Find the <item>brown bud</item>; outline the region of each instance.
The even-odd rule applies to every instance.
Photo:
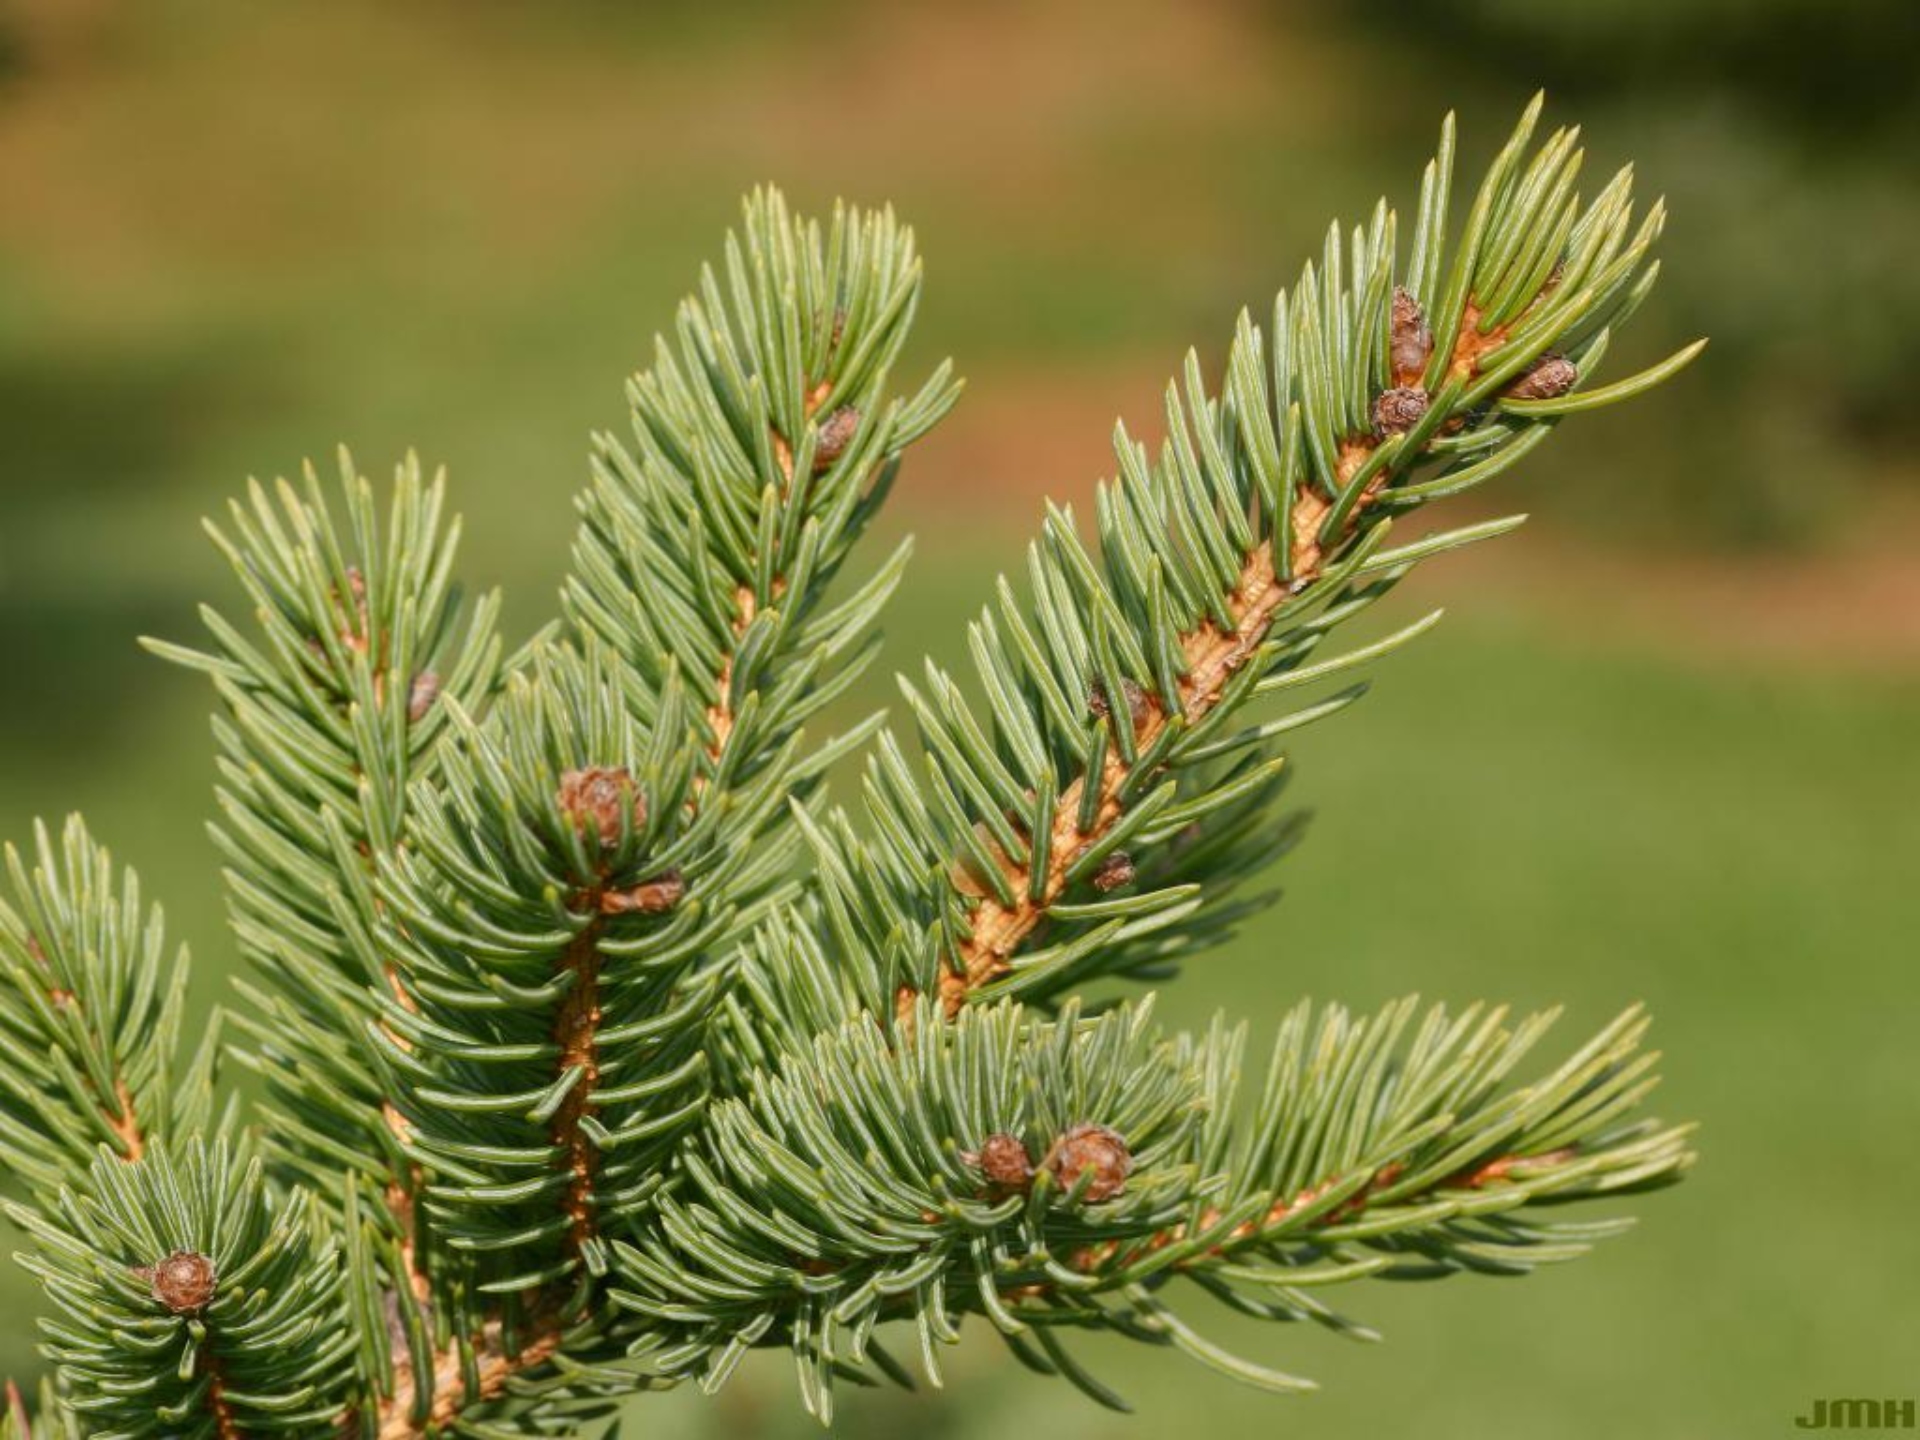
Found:
[[[682,873],[676,867],[625,891],[607,891],[601,896],[600,908],[604,914],[634,913],[663,914],[675,908],[685,895],[687,887]]]
[[[623,767],[589,767],[562,772],[556,798],[559,809],[583,833],[591,824],[604,848],[618,844],[621,835],[623,811],[631,815],[631,827],[636,830],[644,825],[647,813],[644,799],[637,794],[629,771]]]
[[[1124,679],[1122,683],[1123,693],[1130,717],[1136,730],[1148,720],[1149,708],[1148,698],[1142,687],[1130,679]],[[1088,708],[1095,717],[1106,719],[1113,709],[1104,682],[1095,681],[1090,688],[1088,696]]]
[[[1104,894],[1132,883],[1136,877],[1136,870],[1133,860],[1127,852],[1116,850],[1105,858],[1092,877],[1092,883],[1095,889]]]
[[[1100,1125],[1083,1123],[1071,1127],[1055,1140],[1044,1162],[1061,1188],[1069,1190],[1085,1176],[1086,1183],[1081,1199],[1089,1203],[1104,1201],[1122,1193],[1132,1168],[1132,1156],[1122,1136],[1110,1128]]]
[[[860,420],[860,413],[855,407],[845,406],[833,410],[820,425],[814,453],[813,469],[815,474],[823,473],[843,454],[857,430]]]
[[[1373,416],[1376,431],[1382,436],[1404,433],[1412,429],[1426,415],[1431,399],[1425,389],[1415,386],[1397,386],[1381,393],[1374,403]]]
[[[1396,287],[1392,295],[1389,342],[1389,363],[1396,385],[1415,383],[1424,372],[1432,352],[1433,344],[1432,332],[1415,297],[1405,287]]]
[[[418,724],[425,718],[439,696],[442,682],[438,674],[430,670],[422,670],[413,677],[409,687],[407,713],[410,723]]]
[[[1567,393],[1579,379],[1578,367],[1563,355],[1550,352],[1543,355],[1504,391],[1505,397],[1522,400],[1540,400],[1556,398]]]
[[[983,1142],[978,1153],[964,1157],[977,1166],[991,1185],[1004,1190],[1024,1190],[1030,1185],[1033,1173],[1032,1162],[1025,1145],[1017,1136],[1002,1132],[989,1135]]]
[[[153,1298],[175,1314],[198,1312],[210,1302],[215,1293],[217,1276],[214,1264],[208,1257],[192,1251],[177,1250],[156,1265],[136,1272],[148,1280]]]

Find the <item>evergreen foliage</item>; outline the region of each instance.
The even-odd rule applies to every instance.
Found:
[[[308,1195],[271,1191],[259,1164],[194,1139],[177,1159],[162,1146],[132,1164],[105,1153],[92,1162],[83,1192],[64,1191],[50,1209],[12,1209],[40,1249],[23,1263],[42,1279],[54,1313],[45,1326],[46,1352],[66,1382],[66,1402],[88,1435],[202,1440],[225,1434],[324,1434],[349,1398],[354,1335],[344,1308],[345,1280],[330,1232]]]
[[[1404,538],[1408,513],[1494,479],[1572,415],[1642,393],[1691,360],[1697,346],[1624,381],[1591,383],[1616,331],[1653,288],[1661,206],[1636,215],[1625,171],[1583,202],[1574,133],[1534,141],[1538,101],[1494,160],[1451,239],[1452,122],[1424,176],[1404,264],[1393,211],[1339,229],[1261,325],[1242,314],[1214,385],[1194,353],[1166,394],[1167,440],[1153,453],[1122,430],[1088,533],[1060,507],[969,630],[970,678],[929,666],[901,682],[911,739],[869,720],[821,741],[806,729],[867,667],[906,549],[863,571],[849,562],[903,460],[958,396],[949,367],[896,384],[922,281],[913,235],[890,214],[838,208],[823,226],[763,190],[630,389],[631,437],[599,436],[558,621],[510,656],[496,637],[497,597],[461,598],[442,481],[404,462],[383,505],[344,456],[337,499],[316,479],[252,490],[213,533],[247,593],[245,621],[206,608],[207,649],[149,642],[214,685],[220,845],[245,976],[225,1027],[182,1049],[183,961],[76,818],[33,868],[9,851],[15,906],[0,905],[0,1154],[18,1174],[51,1374],[33,1407],[10,1391],[7,1437],[574,1435],[632,1392],[692,1379],[717,1388],[753,1348],[790,1350],[806,1406],[827,1421],[838,1383],[927,1375],[975,1314],[1027,1364],[1122,1405],[1071,1353],[1073,1331],[1117,1331],[1278,1391],[1310,1383],[1222,1351],[1192,1319],[1193,1301],[1365,1335],[1327,1296],[1365,1280],[1515,1273],[1578,1254],[1626,1221],[1564,1218],[1558,1206],[1665,1185],[1690,1162],[1685,1132],[1639,1114],[1655,1076],[1635,1010],[1546,1067],[1527,1066],[1551,1019],[1482,1008],[1293,1011],[1259,1063],[1245,1023],[1169,1033],[1143,991],[1261,909],[1248,887],[1300,829],[1282,809],[1284,736],[1358,698],[1348,675],[1432,627],[1432,615],[1371,641],[1328,645],[1426,557],[1513,529],[1517,517]],[[261,1077],[243,1113],[214,1074],[224,1052]],[[823,780],[862,751],[857,807],[831,804]]]

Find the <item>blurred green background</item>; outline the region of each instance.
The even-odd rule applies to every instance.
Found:
[[[1223,1006],[1266,1019],[1303,993],[1367,1004],[1404,992],[1571,1005],[1571,1030],[1646,998],[1669,1056],[1663,1109],[1702,1119],[1704,1164],[1681,1190],[1643,1202],[1647,1224],[1594,1259],[1523,1282],[1355,1290],[1346,1306],[1389,1333],[1384,1349],[1294,1331],[1218,1332],[1327,1388],[1292,1402],[1237,1389],[1163,1354],[1100,1346],[1093,1358],[1139,1405],[1125,1420],[1020,1371],[982,1334],[965,1345],[945,1397],[854,1396],[840,1419],[846,1434],[1137,1436],[1166,1434],[1700,1436],[1784,1434],[1812,1397],[1917,1391],[1915,961],[1920,933],[1920,503],[1910,374],[1920,320],[1919,9],[1908,0],[1616,0],[1581,6],[1474,0],[1368,7],[1275,3],[698,4],[17,0],[0,8],[0,832],[80,806],[166,902],[211,1001],[230,962],[206,821],[212,772],[201,688],[135,651],[135,634],[191,635],[195,600],[234,595],[194,524],[253,474],[288,473],[345,439],[377,474],[411,444],[453,472],[473,582],[509,586],[509,628],[523,634],[549,613],[591,428],[621,423],[620,385],[755,181],[775,179],[803,206],[890,199],[916,223],[930,261],[919,358],[954,354],[971,385],[958,413],[910,460],[890,525],[921,534],[917,563],[892,620],[888,669],[959,649],[962,621],[1052,497],[1082,499],[1104,469],[1112,417],[1152,434],[1160,385],[1190,343],[1219,354],[1236,310],[1289,280],[1326,223],[1387,193],[1405,208],[1442,111],[1460,109],[1470,174],[1536,86],[1589,131],[1592,174],[1634,157],[1643,192],[1670,197],[1667,279],[1626,348],[1642,361],[1710,332],[1707,358],[1655,397],[1578,422],[1497,497],[1540,517],[1520,538],[1433,566],[1396,608],[1444,599],[1449,622],[1383,671],[1375,698],[1300,743],[1296,795],[1325,813],[1285,874],[1289,898],[1230,953],[1197,957],[1167,1007],[1183,1021]],[[784,1364],[769,1359],[714,1402],[676,1393],[639,1406],[649,1435],[806,1434]],[[0,1366],[34,1366],[20,1322],[0,1334]],[[23,1317],[29,1294],[9,1275],[0,1294]]]

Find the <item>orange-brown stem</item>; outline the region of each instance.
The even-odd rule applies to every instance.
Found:
[[[583,927],[563,952],[559,965],[575,977],[554,1025],[554,1037],[560,1048],[559,1067],[562,1073],[577,1068],[582,1072],[557,1110],[551,1125],[552,1139],[566,1157],[569,1179],[564,1205],[570,1220],[568,1246],[575,1256],[596,1231],[594,1196],[597,1151],[581,1122],[595,1110],[591,1096],[599,1081],[597,1034],[601,1019],[599,978],[601,961],[597,943],[604,924],[598,917]],[[597,891],[588,898],[588,909],[600,912],[600,897]]]
[[[132,1094],[124,1078],[115,1073],[111,1097],[95,1093],[103,1122],[122,1144],[125,1160],[136,1163],[143,1158],[145,1146],[144,1135]],[[57,1010],[77,1009],[80,1004],[79,998],[70,990],[56,988],[48,991],[48,998]],[[29,953],[38,956],[38,942],[29,940]],[[88,1089],[95,1089],[89,1080]]]
[[[594,1111],[591,1096],[599,1078],[597,1032],[601,1020],[598,943],[607,914],[650,909],[658,887],[679,885],[678,877],[616,896],[599,885],[586,893],[577,907],[596,916],[575,936],[561,956],[560,965],[576,977],[553,1027],[561,1072],[578,1066],[582,1073],[555,1114],[550,1135],[567,1160],[569,1179],[564,1205],[570,1220],[568,1246],[575,1254],[595,1232],[594,1185],[597,1153],[581,1122]],[[394,1397],[382,1407],[379,1440],[410,1440],[457,1419],[465,1405],[497,1396],[512,1375],[546,1361],[559,1347],[561,1335],[556,1321],[513,1356],[499,1351],[497,1328],[492,1332],[495,1343],[479,1360],[480,1392],[467,1395],[458,1354],[451,1350],[436,1356],[433,1410],[425,1426],[412,1422],[413,1383],[403,1366]],[[717,679],[717,697],[707,712],[710,758],[718,762],[735,726],[730,694],[735,649],[758,613],[754,590],[742,585],[735,593],[734,646],[723,659]],[[772,444],[786,484],[793,483],[794,462],[790,444],[776,432]],[[824,380],[809,393],[806,409],[811,416],[831,389]],[[406,1122],[393,1112],[388,1121],[404,1138]],[[390,1191],[390,1203],[407,1199]],[[416,1291],[424,1296],[423,1283],[416,1278]],[[409,1200],[404,1207],[408,1220],[413,1210]],[[406,1249],[411,1264],[411,1228]],[[776,578],[776,596],[784,584]]]
[[[385,1202],[399,1229],[401,1257],[414,1298],[424,1305],[431,1297],[431,1286],[419,1262],[417,1208],[415,1199],[424,1182],[423,1169],[416,1163],[407,1166],[404,1175],[390,1179],[384,1190]],[[411,1127],[402,1113],[391,1101],[384,1101],[381,1108],[382,1120],[403,1148],[411,1139]],[[397,967],[390,962],[385,967],[385,975],[391,991],[400,1005],[410,1012],[417,1012],[418,1007],[402,982]],[[402,1050],[412,1050],[411,1042],[384,1025],[385,1034]]]
[[[951,1019],[975,991],[1011,970],[1012,957],[1064,893],[1068,871],[1122,816],[1121,792],[1132,771],[1115,746],[1108,748],[1100,774],[1075,778],[1056,798],[1047,870],[1035,899],[1030,871],[995,850],[1015,900],[1010,904],[984,894],[973,913],[969,934],[938,978],[943,1012]],[[1303,486],[1293,501],[1289,531],[1289,579],[1282,579],[1276,568],[1272,541],[1263,541],[1247,558],[1227,605],[1233,624],[1224,630],[1208,618],[1180,638],[1185,674],[1179,684],[1181,715],[1195,722],[1215,706],[1231,677],[1265,639],[1275,619],[1297,591],[1320,576],[1329,554],[1319,537],[1332,503],[1317,491]],[[1506,339],[1506,326],[1479,332],[1479,308],[1469,301],[1452,344],[1450,371],[1469,378]],[[1165,699],[1149,692],[1135,721],[1136,752],[1148,749],[1170,720]],[[1336,460],[1337,482],[1343,486],[1356,474],[1378,443],[1372,435],[1345,438]],[[1384,470],[1349,513],[1348,529],[1385,484]],[[905,986],[896,995],[896,1015],[906,1021],[917,993]],[[1080,818],[1088,784],[1098,787],[1090,826],[1082,830]],[[1126,723],[1116,711],[1112,723]]]
[[[717,764],[733,731],[734,719],[730,695],[735,656],[739,645],[757,612],[756,598],[752,588],[743,585],[737,588],[735,596],[736,617],[733,626],[734,643],[723,657],[717,680],[717,697],[707,713],[710,739],[708,747],[708,757]]]
[[[1481,361],[1504,343],[1511,327],[1497,324],[1483,334],[1478,327],[1482,311],[1470,299],[1464,309],[1452,351],[1449,372],[1452,377],[1463,380],[1471,379],[1477,372]]]
[[[225,1377],[218,1360],[204,1347],[201,1352],[202,1371],[208,1378],[208,1404],[215,1423],[217,1440],[243,1440],[244,1433],[239,1426],[226,1395]]]
[[[723,658],[717,681],[717,696],[707,715],[710,737],[708,754],[716,763],[723,752],[734,725],[730,691],[735,656],[738,646],[757,614],[757,600],[751,587],[741,585],[735,592],[735,617],[732,628],[734,644]],[[787,438],[774,429],[770,438],[774,455],[782,474],[783,486],[790,490],[794,480],[794,454]],[[822,380],[808,392],[804,412],[810,418],[831,391],[830,382]],[[784,588],[784,581],[777,575],[773,584],[776,597]]]
[[[1085,1275],[1113,1268],[1122,1269],[1187,1238],[1192,1231],[1183,1223],[1132,1241],[1111,1240],[1072,1253],[1068,1263]],[[1198,1254],[1178,1262],[1183,1269],[1205,1260],[1218,1259],[1323,1198],[1336,1182],[1331,1179],[1274,1203],[1263,1216],[1237,1225],[1227,1236]],[[1442,1179],[1433,1189],[1481,1189],[1490,1182],[1507,1179],[1516,1166],[1562,1163],[1578,1153],[1573,1146],[1530,1155],[1508,1154]],[[1311,1227],[1331,1226],[1351,1219],[1364,1211],[1378,1193],[1396,1182],[1405,1170],[1401,1164],[1391,1163],[1378,1169],[1351,1197],[1308,1222]],[[834,1266],[815,1257],[803,1257],[795,1262],[807,1275],[833,1274]],[[1007,1292],[1015,1298],[1042,1298],[1048,1285],[1038,1283]],[[1202,1233],[1216,1227],[1222,1217],[1217,1207],[1203,1211],[1197,1227]],[[941,1219],[935,1212],[923,1211],[921,1220],[930,1225]],[[1400,1203],[1414,1203],[1432,1194],[1430,1190]]]
[[[563,1335],[557,1321],[538,1329],[525,1346],[511,1356],[503,1351],[498,1325],[490,1324],[481,1337],[474,1358],[478,1384],[472,1393],[467,1390],[462,1356],[453,1346],[435,1354],[432,1378],[432,1400],[426,1420],[414,1420],[415,1384],[410,1368],[403,1362],[398,1366],[394,1395],[381,1406],[377,1431],[378,1440],[419,1440],[431,1432],[445,1432],[469,1406],[499,1397],[511,1376],[545,1362],[558,1350]],[[356,1433],[350,1421],[341,1430],[342,1438]]]
[[[574,1255],[595,1232],[594,1188],[597,1154],[581,1122],[593,1112],[591,1094],[598,1081],[599,974],[601,961],[597,943],[604,926],[599,886],[583,895],[579,907],[594,915],[563,951],[558,964],[576,976],[555,1020],[553,1034],[560,1048],[559,1071],[579,1066],[583,1072],[555,1114],[549,1133],[565,1158],[569,1175],[564,1205],[570,1221],[566,1244]],[[544,1363],[558,1350],[564,1329],[557,1314],[540,1319],[526,1344],[512,1354],[504,1350],[499,1322],[489,1322],[475,1345],[476,1390],[467,1390],[465,1366],[458,1347],[450,1346],[434,1353],[431,1406],[424,1422],[413,1419],[416,1387],[411,1365],[405,1358],[397,1359],[394,1393],[379,1407],[378,1440],[415,1440],[450,1426],[468,1406],[498,1397],[512,1376]],[[416,1302],[430,1301],[431,1289],[413,1257],[413,1196],[403,1185],[390,1185],[387,1200],[403,1227],[403,1250]],[[356,1418],[351,1412],[340,1421],[342,1439],[358,1434]],[[388,1106],[388,1122],[401,1136],[407,1133],[406,1121]]]
[[[960,945],[957,964],[941,974],[939,988],[945,1014],[954,1016],[970,993],[1010,970],[1013,954],[1065,891],[1071,866],[1122,816],[1121,790],[1132,770],[1115,746],[1108,749],[1101,774],[1091,780],[1099,789],[1091,825],[1082,831],[1079,818],[1089,777],[1076,778],[1057,798],[1048,867],[1038,899],[1031,899],[1026,869],[1008,862],[1004,868],[1018,899],[1009,905],[988,894],[974,911],[970,937]],[[1331,503],[1315,491],[1302,489],[1293,505],[1290,555],[1292,580],[1282,578],[1275,566],[1271,542],[1263,542],[1249,555],[1228,605],[1234,625],[1224,630],[1208,620],[1181,638],[1186,674],[1180,682],[1181,714],[1195,721],[1213,708],[1234,673],[1262,642],[1274,619],[1302,583],[1318,577],[1325,559],[1318,537]],[[1148,693],[1134,724],[1137,751],[1149,748],[1169,721],[1164,699]],[[1373,447],[1373,440],[1359,437],[1343,445],[1339,465],[1342,481],[1354,475]],[[896,999],[901,1010],[911,1007],[911,992]]]
[[[136,1114],[133,1099],[124,1079],[115,1078],[115,1095],[119,1108],[118,1116],[109,1116],[109,1125],[126,1148],[126,1158],[130,1161],[140,1161],[144,1154],[144,1139]]]
[[[1323,1198],[1334,1183],[1331,1179],[1274,1203],[1262,1218],[1240,1223],[1223,1241],[1204,1252],[1204,1258],[1219,1258],[1231,1247],[1254,1238]],[[1190,1232],[1183,1223],[1124,1248],[1118,1241],[1081,1250],[1073,1260],[1077,1269],[1089,1272],[1101,1269],[1118,1259],[1124,1266],[1185,1239]],[[1535,1155],[1508,1154],[1443,1179],[1433,1189],[1481,1189],[1490,1182],[1506,1179],[1517,1165],[1563,1162],[1575,1154],[1571,1146]],[[1336,1225],[1364,1213],[1374,1196],[1395,1182],[1404,1172],[1404,1166],[1392,1162],[1378,1170],[1352,1196],[1310,1222],[1314,1226]],[[1203,1232],[1218,1224],[1221,1217],[1217,1208],[1203,1212],[1198,1228]],[[1183,1267],[1195,1261],[1181,1261]]]

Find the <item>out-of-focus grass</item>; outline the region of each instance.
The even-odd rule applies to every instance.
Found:
[[[0,834],[76,805],[144,876],[199,954],[198,998],[211,1001],[225,972],[202,691],[134,651],[135,633],[191,634],[194,598],[234,595],[191,523],[238,487],[349,437],[375,475],[408,443],[452,465],[476,583],[506,582],[516,633],[547,616],[590,428],[620,423],[619,387],[753,181],[776,178],[801,202],[893,199],[920,228],[930,268],[918,362],[952,351],[976,384],[957,417],[910,462],[895,524],[925,521],[921,558],[890,624],[895,667],[929,642],[951,659],[989,567],[1015,565],[1018,530],[980,521],[997,504],[1016,522],[1100,469],[1110,415],[1152,416],[1152,386],[1191,341],[1213,354],[1237,309],[1288,278],[1331,214],[1355,215],[1385,188],[1404,205],[1441,109],[1461,105],[1470,153],[1482,156],[1538,77],[1482,63],[1477,82],[1377,28],[1358,35],[1308,7],[1177,4],[755,7],[560,5],[254,7],[236,0],[34,0],[30,42],[0,51],[0,607]],[[1662,1110],[1703,1120],[1703,1166],[1681,1190],[1641,1202],[1646,1228],[1585,1263],[1528,1281],[1355,1291],[1348,1305],[1389,1332],[1381,1350],[1296,1331],[1218,1331],[1328,1385],[1296,1402],[1248,1393],[1165,1355],[1097,1345],[1091,1356],[1143,1409],[1132,1425],[1017,1370],[982,1337],[963,1349],[950,1398],[851,1397],[847,1433],[1138,1435],[1167,1433],[1713,1435],[1783,1430],[1811,1394],[1903,1394],[1916,1335],[1912,1037],[1920,814],[1911,804],[1920,682],[1908,671],[1716,659],[1712,643],[1640,645],[1564,606],[1502,605],[1467,591],[1442,629],[1382,669],[1377,696],[1300,741],[1296,798],[1325,812],[1283,873],[1291,895],[1229,952],[1196,958],[1165,1009],[1186,1022],[1222,1006],[1266,1025],[1301,993],[1367,1005],[1398,993],[1570,1004],[1566,1041],[1636,997],[1652,1004],[1669,1057]],[[1674,201],[1673,272],[1636,330],[1711,328],[1723,343],[1671,393],[1590,418],[1534,461],[1607,530],[1698,532],[1695,492],[1772,495],[1767,515],[1847,514],[1831,497],[1909,462],[1872,444],[1900,422],[1834,355],[1885,379],[1879,343],[1911,284],[1881,284],[1915,214],[1910,186],[1863,162],[1825,169],[1717,93],[1615,115],[1593,138]],[[807,1433],[776,1358],[713,1403],[675,1394],[644,1405],[646,1434]],[[1831,231],[1788,204],[1816,168],[1835,208],[1866,219]],[[32,1366],[23,1325],[0,1326],[0,1367]],[[12,1271],[0,1283],[16,1317],[35,1303]],[[1764,603],[1727,627],[1776,623]]]

